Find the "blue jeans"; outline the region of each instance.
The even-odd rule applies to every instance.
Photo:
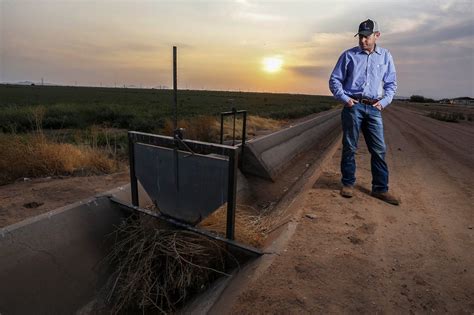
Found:
[[[359,103],[357,103],[352,107],[344,107],[341,114],[343,134],[343,146],[341,162],[342,184],[346,186],[353,186],[356,180],[355,173],[356,169],[355,154],[357,148],[360,130],[362,130],[366,144],[371,155],[372,189],[373,192],[384,192],[388,191],[388,182],[389,174],[387,165],[385,161],[386,146],[384,140],[382,115],[380,111],[372,106]]]

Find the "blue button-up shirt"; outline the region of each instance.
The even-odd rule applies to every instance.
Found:
[[[345,51],[340,57],[330,77],[329,83],[329,87],[335,98],[347,104],[350,96],[367,98],[372,99],[379,99],[380,104],[385,107],[391,103],[397,87],[395,66],[391,55],[389,51],[376,45],[374,51],[369,54],[363,50],[358,46]]]

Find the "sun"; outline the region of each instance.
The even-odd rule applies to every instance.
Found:
[[[264,71],[270,73],[274,73],[280,71],[282,67],[283,63],[283,62],[282,58],[278,57],[267,57],[262,60],[263,68]]]

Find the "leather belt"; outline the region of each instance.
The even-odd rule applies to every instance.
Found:
[[[365,98],[358,96],[360,97],[352,96],[348,96],[358,101],[359,103],[367,105],[372,105],[378,102],[380,100],[376,99],[371,99]]]
[[[367,99],[363,98],[359,100],[360,103],[368,105],[372,105],[378,102],[380,100],[376,99]]]

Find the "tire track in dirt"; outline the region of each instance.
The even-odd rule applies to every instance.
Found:
[[[442,122],[426,117],[415,114],[411,114],[408,110],[399,108],[392,108],[388,116],[392,123],[398,122],[402,130],[407,127],[413,132],[413,135],[422,135],[422,139],[418,143],[425,146],[425,149],[433,151],[428,145],[434,145],[439,149],[437,153],[442,156],[445,155],[446,148],[449,148],[450,152],[455,151],[451,156],[456,158],[462,163],[469,168],[474,158],[474,147],[472,140],[474,137],[474,132],[464,132],[452,127],[453,123]]]
[[[398,220],[398,225],[395,230],[410,236],[391,256],[412,257],[404,260],[404,268],[398,268],[405,278],[405,283],[400,283],[403,294],[411,305],[410,311],[430,311],[430,308],[445,311],[448,303],[444,303],[452,296],[456,296],[456,290],[449,291],[448,287],[456,287],[456,283],[443,280],[451,278],[449,273],[444,272],[443,268],[432,274],[426,262],[431,260],[432,268],[445,264],[444,262],[449,256],[451,260],[448,264],[464,273],[462,261],[467,259],[472,262],[472,257],[466,257],[465,251],[473,248],[472,240],[464,246],[457,248],[459,244],[469,240],[469,236],[465,234],[463,240],[459,240],[459,231],[468,231],[467,226],[462,223],[472,219],[469,209],[470,198],[458,192],[465,190],[462,183],[453,189],[453,184],[460,184],[454,180],[453,176],[446,176],[442,166],[447,162],[451,165],[456,162],[430,158],[436,153],[421,139],[418,129],[425,127],[420,122],[416,123],[417,129],[412,129],[413,124],[404,125],[405,121],[414,118],[404,116],[404,121],[397,117],[395,121],[392,115],[387,115],[387,136],[390,140],[391,145],[404,150],[390,150],[395,175],[402,191],[412,192],[404,195],[405,202],[410,205],[409,213]],[[446,211],[446,205],[451,205],[451,211],[462,215],[456,219],[451,219]],[[465,280],[464,287],[469,287],[469,283]],[[408,154],[409,159],[402,158]],[[410,254],[417,253],[419,257]],[[444,295],[442,299],[438,297]]]
[[[410,111],[390,107],[384,114],[386,136],[388,147],[387,159],[391,173],[391,190],[402,197],[401,207],[392,206],[370,197],[371,176],[370,171],[370,158],[362,138],[356,158],[358,164],[356,192],[354,198],[346,199],[339,196],[339,169],[340,149],[311,189],[300,195],[304,200],[296,231],[287,248],[279,254],[266,272],[250,284],[238,298],[230,313],[352,313],[415,313],[436,312],[473,313],[474,309],[474,232],[470,227],[474,226],[472,189],[474,182],[471,169],[465,163],[474,164],[469,149],[459,150],[453,143],[470,143],[472,138],[468,133],[452,131],[451,125],[431,124],[431,120]],[[315,214],[315,219],[306,218],[307,213]]]

